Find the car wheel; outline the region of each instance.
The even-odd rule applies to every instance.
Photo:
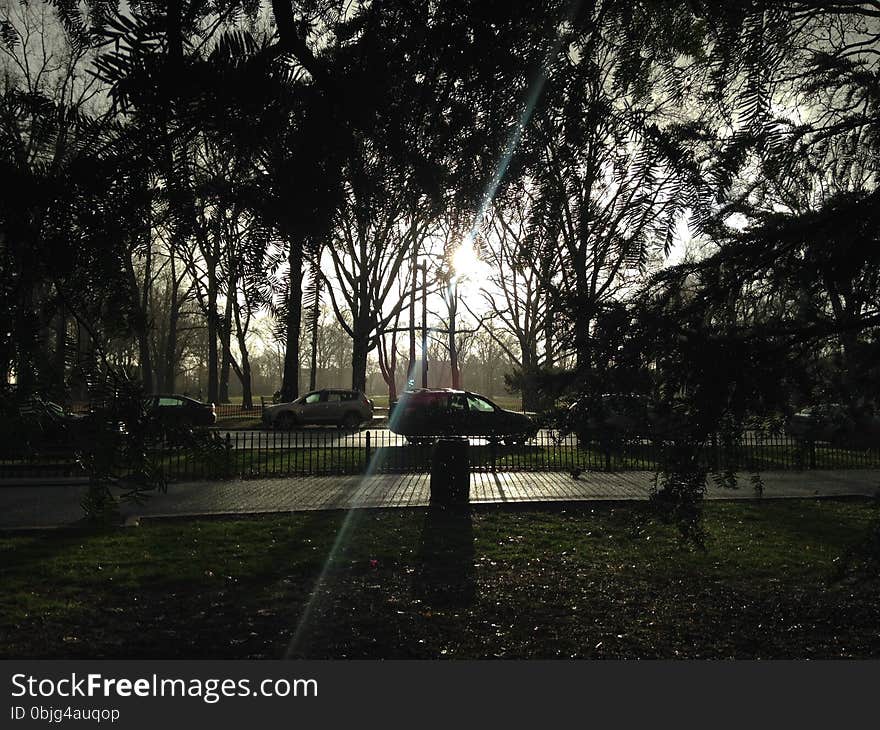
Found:
[[[282,430],[292,430],[296,425],[296,418],[294,414],[286,410],[278,415],[275,420],[275,427]]]
[[[361,422],[360,417],[355,412],[350,412],[344,415],[341,426],[344,428],[350,430],[354,430],[358,428]]]

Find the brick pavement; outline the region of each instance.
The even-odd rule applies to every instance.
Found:
[[[427,505],[430,493],[429,474],[379,474],[370,476],[306,477],[182,483],[170,485],[167,494],[157,494],[144,505],[124,505],[123,516],[130,520],[145,517],[238,514],[380,507],[413,507]],[[630,472],[585,472],[576,479],[566,472],[476,472],[471,475],[471,499],[472,503],[543,502],[597,500],[642,500],[648,497],[654,476],[653,472],[634,471]],[[50,485],[0,485],[0,528],[68,525],[82,518],[80,504],[86,489],[82,483]],[[828,496],[880,496],[880,470],[842,470],[838,471],[768,472],[763,474],[765,498]],[[708,499],[751,499],[755,496],[747,475],[740,475],[740,488],[732,490],[709,484]]]

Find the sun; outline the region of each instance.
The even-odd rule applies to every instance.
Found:
[[[473,243],[470,239],[465,239],[452,256],[452,267],[456,276],[460,278],[474,275],[480,267],[482,263],[474,248]]]

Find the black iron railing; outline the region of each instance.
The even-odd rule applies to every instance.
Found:
[[[308,428],[291,431],[226,431],[221,428],[199,433],[197,438],[162,439],[147,444],[152,461],[172,480],[266,477],[430,471],[432,444],[410,444],[406,438],[384,429],[367,429],[354,432],[332,428]],[[471,437],[469,451],[471,470],[496,471],[611,471],[659,469],[663,456],[663,444],[644,439],[611,442],[600,440],[581,441],[574,435],[562,436],[554,431],[543,430],[524,444],[509,444]],[[699,447],[698,459],[709,470],[767,471],[778,470],[880,468],[880,449],[797,440],[783,434],[749,431],[732,444],[715,437]],[[48,447],[0,459],[0,479],[85,476],[74,452]],[[121,459],[116,471],[122,476],[127,468]]]
[[[240,404],[215,404],[215,411],[218,421],[229,419],[250,418],[261,418],[261,407],[258,401],[254,406],[247,408]]]

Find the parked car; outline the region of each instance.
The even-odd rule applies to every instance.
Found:
[[[262,417],[264,426],[288,430],[298,426],[309,425],[335,425],[341,428],[354,429],[373,420],[373,402],[360,390],[324,389],[310,392],[291,402],[263,406]]]
[[[216,423],[216,409],[214,403],[204,403],[184,395],[168,394],[149,395],[145,403],[148,416],[158,425],[165,429],[193,428],[212,425]]]
[[[420,389],[403,392],[389,420],[389,427],[392,432],[405,436],[411,443],[431,443],[436,437],[454,435],[480,437],[509,444],[521,444],[536,435],[538,428],[529,416],[501,408],[484,396],[466,391],[446,389]]]
[[[70,444],[85,434],[88,419],[86,415],[70,412],[57,403],[37,397],[33,397],[19,406],[19,413],[21,422],[19,427],[28,434],[28,438],[32,441],[39,441],[45,444]]]
[[[646,396],[632,393],[608,393],[597,396],[580,398],[569,406],[564,430],[576,433],[581,441],[628,438],[663,438],[686,433],[689,425],[685,414],[676,410],[663,409]]]
[[[103,414],[92,411],[85,413],[73,412],[57,403],[38,396],[33,396],[23,401],[0,397],[0,455],[17,455],[46,449],[68,451],[91,447],[102,432],[114,430],[121,433],[124,427],[116,421],[108,422]]]
[[[862,445],[866,446],[880,444],[880,417],[874,413],[863,409],[850,409],[835,403],[807,407],[796,413],[791,417],[786,426],[786,432],[797,440],[828,442],[833,444]]]

